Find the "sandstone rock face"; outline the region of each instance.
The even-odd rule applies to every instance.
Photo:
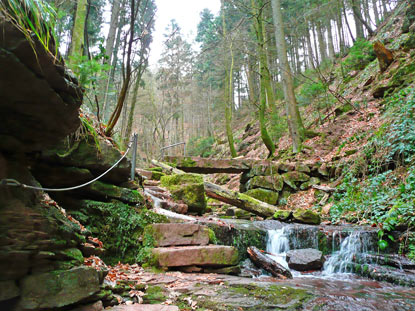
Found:
[[[288,264],[290,268],[298,271],[302,271],[319,270],[323,267],[324,259],[323,253],[321,251],[314,249],[300,249],[296,250],[292,250],[288,251],[286,257]]]
[[[150,235],[153,240],[154,246],[159,247],[172,246],[195,245],[208,245],[209,241],[209,235],[207,227],[195,224],[177,223],[173,223],[169,224],[153,224],[146,227],[144,236]]]
[[[257,188],[262,188],[271,190],[276,191],[281,191],[283,187],[283,180],[280,175],[276,174],[275,175],[269,176],[256,176],[251,179],[248,183],[247,188],[249,190]]]
[[[183,247],[157,248],[153,249],[153,254],[155,259],[160,267],[167,267],[198,266],[212,266],[216,267],[237,265],[238,261],[238,252],[235,247],[228,246],[210,245],[208,246],[193,246]]]
[[[56,271],[40,274],[30,275],[24,278],[21,282],[22,297],[19,305],[23,309],[29,310],[46,309],[51,309],[58,308],[70,305],[91,296],[100,290],[99,278],[98,273],[95,269],[86,267],[79,267],[69,270]]]
[[[13,26],[5,21],[0,17],[0,101],[0,124],[2,124],[0,131],[0,150],[7,150],[12,146],[13,151],[23,151],[27,152],[40,150],[57,142],[76,130],[80,124],[78,110],[82,102],[83,94],[75,78],[67,72],[62,61],[56,59],[44,50],[40,43],[35,40],[35,53],[26,38]],[[55,47],[49,46],[52,51]]]
[[[258,188],[256,189],[248,190],[245,194],[250,196],[256,199],[261,201],[272,205],[276,205],[278,201],[279,194],[276,192],[270,190]]]
[[[19,296],[20,295],[20,291],[15,282],[13,281],[0,281],[0,301],[8,300]]]

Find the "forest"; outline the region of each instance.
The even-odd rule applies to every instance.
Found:
[[[189,32],[185,11],[161,30],[157,25],[166,2],[156,0],[2,0],[0,10],[0,310],[89,311],[148,311],[333,310],[414,310],[415,304],[415,3],[411,0],[215,0],[218,10],[201,9],[196,28]],[[191,6],[192,0],[178,0],[177,6]]]

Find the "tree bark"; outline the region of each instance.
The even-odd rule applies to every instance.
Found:
[[[73,32],[72,35],[70,55],[72,57],[79,56],[83,55],[84,35],[85,23],[86,19],[87,7],[87,0],[77,0],[77,7],[75,16]]]
[[[283,279],[288,279],[286,278],[292,279],[293,277],[289,269],[287,269],[261,252],[260,250],[253,246],[248,247],[247,251],[250,258],[254,263],[257,267],[261,268],[270,273],[275,277]]]
[[[363,26],[360,25],[364,25],[368,32],[370,36],[374,36],[374,32],[370,26],[364,19],[362,16],[361,11],[360,3],[358,1],[360,0],[352,0],[352,7],[355,19],[357,19],[356,22],[356,27],[360,26],[359,27],[359,28],[356,29],[360,32],[359,33],[364,30],[363,29]],[[362,37],[361,34],[357,34],[359,35],[356,37],[364,38],[364,32]],[[360,30],[360,28],[361,26],[362,30]],[[359,21],[360,23],[357,22]]]
[[[232,130],[232,110],[231,103],[233,102],[232,98],[233,70],[233,59],[232,40],[230,46],[230,50],[232,54],[232,65],[229,70],[229,64],[228,57],[226,54],[227,47],[226,44],[227,41],[226,20],[224,4],[224,0],[221,0],[222,25],[223,31],[223,50],[224,56],[225,78],[224,99],[225,117],[225,121],[226,133],[231,154],[232,158],[237,157]]]
[[[274,21],[275,33],[278,56],[280,63],[283,80],[284,92],[286,102],[287,118],[293,145],[293,152],[296,153],[301,150],[301,143],[305,135],[305,130],[303,126],[294,92],[294,86],[290,68],[287,56],[284,31],[281,9],[280,0],[272,0],[273,17]]]

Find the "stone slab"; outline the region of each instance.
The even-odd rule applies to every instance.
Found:
[[[238,265],[238,253],[237,249],[231,246],[211,245],[207,246],[193,246],[181,247],[159,248],[154,248],[153,251],[154,259],[160,267],[179,267],[196,265],[194,266],[210,266],[217,267]]]
[[[155,246],[159,247],[172,246],[182,246],[205,245],[209,245],[209,237],[208,228],[204,226],[196,224],[186,224],[173,223],[169,224],[157,224],[149,225],[146,229],[146,233],[148,233],[152,236]]]

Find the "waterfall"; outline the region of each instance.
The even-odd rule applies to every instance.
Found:
[[[342,241],[340,246],[340,250],[334,253],[325,263],[323,269],[323,275],[330,275],[336,273],[353,273],[353,262],[356,262],[356,258],[359,258],[360,260],[364,259],[364,256],[368,251],[369,240],[363,235],[359,232],[353,232]]]
[[[286,260],[286,252],[290,249],[288,236],[286,235],[285,228],[275,230],[268,230],[267,235],[267,241],[266,252],[273,254],[268,256],[289,270],[288,264]]]

